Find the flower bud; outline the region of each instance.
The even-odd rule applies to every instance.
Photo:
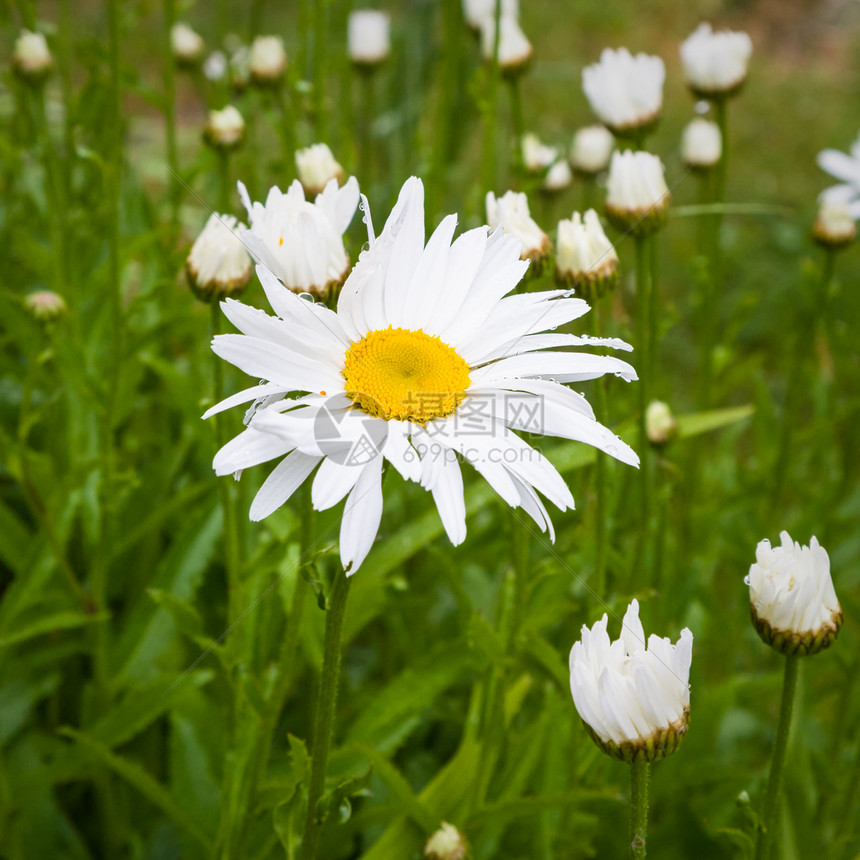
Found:
[[[210,81],[215,82],[222,81],[227,72],[228,66],[227,58],[223,51],[217,50],[209,55],[204,62],[202,68],[204,76]]]
[[[542,186],[542,190],[552,192],[562,190],[570,186],[573,179],[572,172],[570,166],[566,160],[562,158],[551,165],[547,172]]]
[[[706,170],[712,167],[718,163],[722,154],[722,141],[720,129],[714,122],[701,118],[695,118],[685,127],[682,135],[681,150],[682,159],[685,164],[695,169]]]
[[[747,33],[726,31],[714,32],[709,23],[702,23],[679,47],[686,82],[696,97],[711,99],[726,97],[739,91],[747,75],[747,67],[752,51],[752,43]]]
[[[244,91],[247,87],[250,81],[250,50],[247,46],[241,45],[230,54],[228,68],[230,84],[233,89],[238,92]]]
[[[288,58],[281,37],[274,36],[259,36],[255,38],[250,48],[249,69],[251,79],[260,86],[276,85],[282,79],[288,64]]]
[[[252,262],[240,238],[246,229],[234,216],[212,213],[202,231],[192,246],[186,262],[186,273],[190,287],[197,297],[204,301],[220,300],[229,296],[234,296],[242,292],[250,280],[252,272]]]
[[[768,540],[761,541],[756,548],[756,562],[751,567],[745,582],[750,588],[751,615],[753,624],[762,640],[780,653],[787,655],[812,655],[828,647],[838,634],[843,622],[843,614],[832,583],[828,554],[813,535],[808,547],[792,541],[788,533],[784,531],[780,533],[781,545],[773,549]]]
[[[573,213],[572,219],[560,221],[558,225],[556,256],[556,277],[559,283],[573,288],[588,301],[593,301],[615,286],[618,276],[619,260],[614,248],[605,233],[595,210],[589,209],[583,217],[577,212]]]
[[[351,12],[348,19],[348,54],[351,61],[357,65],[371,67],[377,65],[387,59],[390,53],[390,17],[387,12],[369,9],[364,9]]]
[[[637,135],[651,128],[659,119],[662,108],[665,67],[661,58],[640,53],[633,57],[625,47],[616,51],[604,49],[599,62],[586,67],[582,74],[583,89],[591,107],[598,118],[617,136]]]
[[[669,443],[678,433],[678,422],[667,403],[660,401],[651,401],[646,408],[645,420],[646,434],[650,443],[656,447],[661,447]]]
[[[447,822],[443,822],[440,828],[433,834],[425,845],[424,856],[427,860],[464,860],[468,853],[468,847],[465,838],[457,828]]]
[[[463,0],[463,8],[464,16],[469,27],[477,31],[482,30],[485,19],[495,17],[496,0]],[[513,17],[516,21],[519,16],[519,5],[518,0],[501,0],[501,11],[502,17]]]
[[[171,47],[174,57],[178,64],[188,67],[195,66],[200,62],[204,49],[204,42],[201,36],[187,24],[183,22],[176,22],[171,29],[170,37]]]
[[[604,752],[615,758],[629,762],[658,760],[676,751],[687,731],[689,720],[689,675],[692,653],[693,634],[685,628],[676,644],[652,634],[646,641],[639,615],[638,601],[634,599],[625,613],[620,638],[610,644],[606,614],[590,629],[583,625],[581,640],[573,645],[569,661],[571,690],[575,706],[590,736]]]
[[[314,197],[323,191],[328,182],[333,179],[340,183],[344,176],[344,171],[342,167],[335,159],[329,147],[322,142],[297,151],[295,155],[298,177],[307,196]]]
[[[512,75],[524,69],[531,57],[533,49],[531,44],[522,30],[516,17],[502,14],[499,24],[498,62],[503,73]],[[481,30],[481,50],[484,61],[493,62],[496,34],[495,17],[491,15],[483,19]]]
[[[856,236],[856,225],[847,204],[838,199],[838,195],[831,195],[823,194],[820,199],[818,213],[812,229],[813,238],[821,246],[832,250],[836,250],[846,247],[852,243]]]
[[[293,182],[285,194],[276,186],[269,190],[265,203],[252,202],[244,185],[239,183],[240,196],[248,213],[250,225],[241,237],[249,252],[292,292],[323,296],[342,285],[350,271],[349,258],[344,247],[343,236],[358,206],[359,190],[356,178],[351,176],[340,189],[332,179],[312,203],[307,200],[299,180]]]
[[[588,175],[593,175],[605,170],[608,166],[615,143],[612,133],[603,125],[594,125],[579,129],[575,134],[569,156],[570,162],[575,171]]]
[[[204,140],[216,149],[229,150],[234,149],[240,146],[244,139],[245,125],[244,119],[236,108],[230,104],[220,110],[210,110],[207,122],[204,131]]]
[[[558,151],[553,147],[548,146],[542,143],[536,134],[528,133],[523,136],[521,143],[523,166],[529,173],[541,173],[551,166],[558,158]]]
[[[54,62],[44,35],[24,29],[16,39],[14,48],[12,61],[13,69],[20,78],[31,82],[39,82],[45,79],[51,72]]]
[[[606,211],[611,222],[621,231],[628,231],[639,237],[655,232],[666,220],[670,196],[665,180],[662,163],[658,156],[642,151],[628,151],[614,151],[611,161],[607,188]]]
[[[551,249],[550,239],[530,216],[527,194],[508,191],[498,199],[491,191],[486,194],[486,207],[487,221],[492,230],[501,227],[505,233],[516,236],[522,243],[521,259],[527,259],[536,263],[541,262],[546,258]]]
[[[34,319],[44,323],[56,320],[64,316],[67,312],[67,306],[63,298],[55,292],[46,290],[32,292],[24,298],[24,304],[27,311]]]

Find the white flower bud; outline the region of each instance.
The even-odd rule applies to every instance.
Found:
[[[468,853],[468,847],[464,836],[457,828],[447,822],[443,822],[440,828],[433,834],[425,845],[424,856],[427,860],[464,860]]]
[[[504,72],[513,73],[523,68],[531,57],[533,49],[531,44],[522,30],[516,17],[503,14],[499,23],[499,37],[498,58],[499,66]],[[496,33],[495,19],[492,15],[483,19],[481,30],[481,49],[483,59],[487,62],[492,62],[494,54],[495,37]]]
[[[348,54],[351,61],[359,65],[372,66],[384,61],[390,55],[390,15],[386,12],[377,10],[365,9],[351,12],[348,21]]]
[[[238,110],[233,105],[228,105],[220,110],[210,110],[207,122],[204,131],[204,138],[213,147],[227,150],[237,148],[243,141],[245,129],[245,122]]]
[[[788,533],[784,531],[780,533],[781,545],[773,548],[768,540],[761,541],[756,548],[756,559],[745,580],[750,589],[751,613],[753,622],[762,640],[781,653],[805,655],[814,654],[830,645],[842,627],[843,615],[833,585],[828,554],[813,535],[808,547],[792,541]]]
[[[295,180],[285,194],[276,187],[271,188],[264,204],[251,201],[244,185],[239,183],[240,196],[248,212],[250,225],[242,238],[250,254],[265,266],[291,290],[298,293],[307,292],[317,296],[326,295],[330,289],[341,285],[349,272],[349,260],[343,242],[343,235],[352,219],[359,200],[359,188],[355,178],[351,176],[340,190],[335,180],[331,180],[313,203],[307,201],[301,183]]]
[[[563,189],[569,187],[573,179],[572,171],[566,159],[561,158],[552,164],[547,172],[543,182],[542,189],[546,191],[558,191]]]
[[[612,222],[621,230],[629,230],[636,236],[647,235],[660,227],[666,217],[670,196],[665,180],[662,162],[657,156],[643,151],[614,151],[611,160],[607,188],[606,211]]]
[[[248,85],[250,81],[250,50],[247,46],[239,45],[230,55],[228,68],[231,86],[238,91],[244,90]]]
[[[522,242],[521,259],[528,259],[535,262],[542,261],[550,251],[551,245],[549,238],[530,216],[528,201],[525,193],[509,191],[498,199],[491,191],[486,194],[486,211],[488,224],[493,230],[501,226],[504,232],[517,237]]]
[[[41,322],[51,322],[65,315],[67,311],[67,306],[63,298],[55,292],[47,290],[33,292],[27,295],[24,300],[25,308],[33,318]]]
[[[228,65],[227,58],[223,51],[217,50],[209,55],[204,62],[202,68],[204,76],[209,80],[213,82],[221,81],[226,76]]]
[[[675,751],[686,733],[689,720],[689,673],[691,664],[693,636],[685,627],[676,644],[652,634],[647,641],[639,617],[639,602],[634,599],[625,613],[620,638],[612,643],[607,634],[607,614],[590,629],[583,625],[581,640],[573,645],[569,661],[571,690],[575,706],[591,736],[604,752],[616,758],[631,762],[639,760],[655,761]]]
[[[558,150],[542,143],[535,133],[526,133],[521,140],[523,165],[526,170],[533,173],[540,173],[544,171],[558,159]]]
[[[342,167],[335,159],[329,147],[323,142],[297,151],[295,155],[298,176],[307,197],[313,197],[322,192],[330,180],[335,179],[338,183],[344,178],[344,171]]]
[[[684,129],[682,134],[681,153],[684,163],[691,167],[705,169],[712,167],[719,162],[722,152],[722,141],[720,129],[714,122],[701,118],[694,118]]]
[[[201,59],[204,49],[204,39],[185,22],[178,22],[173,25],[170,35],[171,46],[174,57],[179,64],[189,66],[196,65]]]
[[[713,32],[709,23],[702,23],[679,47],[686,82],[696,96],[706,98],[722,97],[736,92],[746,79],[748,63],[752,52],[752,43],[747,33],[729,31]]]
[[[608,167],[610,158],[615,144],[614,138],[610,131],[603,125],[594,125],[579,129],[575,134],[569,156],[571,165],[578,172],[592,175],[604,170]]]
[[[495,16],[496,0],[463,0],[463,12],[467,23],[473,30],[482,30],[484,21]],[[516,20],[519,16],[519,5],[518,0],[501,0],[501,17],[511,17]]]
[[[653,124],[658,120],[662,107],[662,95],[665,78],[665,67],[661,58],[642,53],[632,56],[626,48],[616,50],[604,49],[599,62],[586,67],[582,72],[583,89],[591,107],[598,118],[616,135],[633,134]]]
[[[840,195],[823,193],[820,198],[818,213],[812,231],[814,240],[824,247],[835,249],[843,248],[851,244],[856,237],[856,225],[848,206],[843,200],[839,199]]]
[[[213,213],[209,218],[201,233],[193,244],[186,262],[186,271],[189,283],[195,294],[204,301],[217,300],[240,293],[251,279],[252,262],[242,242],[242,236],[246,228],[233,216]]]
[[[257,36],[250,47],[249,66],[250,77],[253,81],[262,85],[269,85],[279,82],[283,76],[288,64],[288,59],[281,36]]]
[[[660,401],[651,401],[646,408],[645,420],[646,434],[651,444],[658,447],[664,446],[676,436],[678,431],[678,422],[667,403]]]
[[[572,219],[559,221],[558,227],[556,253],[556,275],[559,282],[575,288],[588,300],[599,296],[617,280],[619,260],[615,250],[605,233],[595,210],[589,209],[584,216],[574,211]]]
[[[53,67],[53,58],[51,54],[45,37],[42,33],[34,32],[24,29],[16,39],[13,54],[13,69],[20,77],[34,81],[42,80],[49,74]]]

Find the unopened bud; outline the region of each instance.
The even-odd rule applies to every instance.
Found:
[[[63,298],[55,292],[46,290],[31,292],[24,300],[25,308],[33,318],[41,322],[49,322],[60,318],[66,314],[67,306]]]
[[[428,860],[464,860],[468,853],[468,846],[464,836],[457,828],[447,822],[443,822],[440,828],[430,838],[426,844],[424,851],[424,857]]]
[[[204,140],[216,149],[229,150],[239,147],[243,141],[245,130],[245,122],[238,110],[231,104],[220,110],[211,110],[204,131]]]
[[[647,436],[651,444],[657,447],[662,447],[674,439],[678,431],[678,422],[667,403],[660,401],[652,401],[647,405],[645,420]]]

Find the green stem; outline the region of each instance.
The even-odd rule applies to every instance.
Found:
[[[295,174],[296,133],[293,112],[288,102],[289,96],[285,91],[287,84],[274,88],[273,97],[281,116],[282,134],[284,157],[284,172],[288,178],[292,178]]]
[[[647,543],[650,522],[652,493],[650,469],[650,444],[647,436],[646,417],[647,406],[649,402],[649,370],[651,363],[651,351],[652,345],[649,341],[650,325],[650,296],[648,260],[648,237],[635,237],[635,260],[637,303],[637,326],[639,358],[637,363],[642,372],[638,381],[640,405],[640,417],[639,449],[642,492],[642,502],[640,528],[638,539],[638,550],[634,555],[634,565],[640,568]]]
[[[511,640],[512,646],[520,632],[526,606],[530,568],[530,551],[531,537],[529,523],[521,513],[515,520],[513,535],[514,591],[511,631]]]
[[[630,856],[636,860],[643,860],[646,856],[646,848],[648,813],[648,798],[649,764],[645,759],[631,763],[631,804],[630,827]]]
[[[721,156],[715,167],[715,175],[713,207],[709,219],[710,229],[706,251],[710,260],[706,278],[703,285],[704,292],[703,299],[702,360],[700,398],[700,408],[705,409],[711,405],[713,382],[713,360],[718,322],[716,298],[719,293],[722,271],[721,238],[726,190],[728,155],[728,125],[726,105],[726,99],[717,99],[714,103],[718,124],[721,133],[722,147]]]
[[[163,0],[164,33],[163,38],[164,66],[163,70],[164,80],[164,110],[166,134],[166,151],[169,174],[168,181],[168,197],[170,204],[171,224],[175,226],[178,222],[181,189],[179,181],[179,174],[176,129],[176,106],[175,65],[171,45],[171,31],[175,22],[175,0]]]
[[[508,78],[511,106],[512,121],[514,136],[514,153],[513,162],[515,170],[518,174],[522,169],[522,141],[525,131],[522,101],[519,81],[520,75],[513,75]]]
[[[799,663],[800,657],[793,655],[786,658],[780,713],[767,788],[762,819],[763,826],[759,832],[756,849],[756,860],[767,860],[770,856],[778,821],[780,793],[797,683]]]
[[[300,856],[301,860],[316,860],[320,830],[320,822],[317,816],[317,805],[323,794],[328,757],[332,738],[341,660],[341,642],[343,622],[350,583],[349,577],[342,571],[338,571],[335,575],[326,613],[323,666],[315,707],[311,771],[306,814]]]
[[[219,164],[219,181],[218,212],[222,215],[229,214],[231,210],[230,200],[232,191],[230,154],[229,150],[219,149],[217,153]],[[213,307],[218,308],[218,303],[214,302]],[[218,332],[213,331],[213,335]]]
[[[650,278],[648,304],[649,321],[648,326],[648,375],[651,380],[657,379],[659,364],[659,314],[660,310],[659,293],[659,271],[658,234],[654,233],[649,239],[649,248]]]
[[[772,512],[778,510],[785,488],[791,464],[791,453],[794,428],[798,411],[798,400],[803,387],[804,374],[803,357],[807,350],[805,329],[798,329],[787,380],[784,406],[773,479],[773,486],[770,496]],[[811,319],[812,338],[814,343],[820,323],[823,318],[834,274],[836,252],[827,249],[821,276],[818,296],[814,297]]]
[[[482,191],[495,190],[496,176],[497,141],[498,97],[499,78],[500,80],[499,53],[501,9],[501,0],[495,0],[495,24],[493,56],[490,69],[490,78],[484,114],[484,127],[482,151]]]
[[[313,20],[314,48],[313,47],[314,65],[313,96],[314,110],[314,122],[316,142],[327,142],[327,122],[325,102],[326,72],[326,54],[328,11],[328,0],[315,0]]]

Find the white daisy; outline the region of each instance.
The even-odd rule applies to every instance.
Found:
[[[594,344],[629,350],[626,343],[552,331],[586,313],[589,305],[561,290],[511,295],[529,265],[520,259],[520,240],[484,226],[467,232],[451,243],[458,218],[446,216],[425,245],[423,183],[414,177],[406,182],[381,234],[375,239],[368,211],[369,244],[346,281],[334,311],[290,293],[263,265],[257,270],[276,317],[228,299],[221,307],[242,333],[215,337],[213,351],[263,383],[229,397],[204,416],[253,400],[245,430],[216,453],[214,469],[221,476],[282,457],[251,504],[251,520],[260,520],[281,506],[314,471],[312,498],[315,509],[326,510],[346,498],[340,536],[340,556],[347,573],[356,571],[374,543],[382,513],[381,475],[384,461],[431,492],[451,543],[460,544],[467,534],[460,456],[472,465],[512,507],[521,507],[553,538],[552,525],[538,491],[562,510],[573,507],[571,492],[550,462],[512,431],[518,429],[586,442],[633,466],[639,458],[623,441],[597,422],[585,398],[561,384],[592,379],[610,372],[628,380],[637,378],[632,366],[614,357],[551,349]]]

